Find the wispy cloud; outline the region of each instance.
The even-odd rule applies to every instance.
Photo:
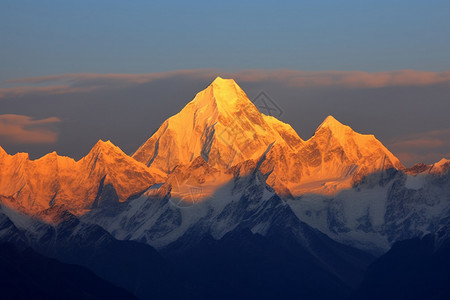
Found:
[[[0,88],[0,98],[19,96],[33,93],[46,94],[57,94],[83,92],[87,92],[98,89],[123,87],[137,85],[168,78],[181,77],[198,78],[212,81],[215,76],[220,76],[235,79],[239,82],[277,82],[287,86],[303,88],[328,87],[357,88],[379,88],[391,86],[424,86],[445,83],[450,83],[450,71],[438,72],[431,72],[408,70],[389,71],[383,72],[339,71],[304,71],[283,69],[279,70],[245,70],[237,72],[222,72],[216,69],[194,69],[167,72],[140,74],[100,74],[90,73],[70,74],[14,79],[4,82],[13,87]]]
[[[56,142],[58,137],[58,133],[55,129],[55,125],[62,121],[58,118],[52,117],[36,120],[28,116],[12,114],[4,114],[0,116],[0,141],[4,141],[13,144],[52,144]]]
[[[422,161],[437,161],[444,157],[445,158],[450,158],[450,153],[443,154],[446,150],[450,149],[450,128],[448,129],[436,130],[420,133],[418,133],[394,139],[387,145],[389,149],[393,151],[399,158],[403,162],[408,165]]]
[[[58,94],[86,92],[102,89],[125,87],[147,83],[157,80],[180,76],[193,77],[208,78],[207,74],[211,74],[212,70],[203,69],[199,70],[182,70],[167,72],[140,74],[107,74],[87,73],[67,74],[13,79],[5,81],[6,84],[15,86],[4,88],[0,88],[0,98],[21,96],[29,94]]]
[[[430,72],[410,70],[405,70],[378,72],[344,71],[309,71],[283,70],[263,71],[250,70],[244,71],[237,74],[240,79],[247,81],[264,81],[268,80],[275,81],[282,81],[291,86],[302,87],[328,87],[326,86],[349,88],[377,88],[391,86],[421,86],[445,83],[450,83],[450,71],[438,72]]]
[[[30,94],[45,94],[49,95],[66,94],[80,92],[86,92],[91,91],[96,89],[96,87],[76,87],[68,85],[54,85],[50,86],[22,86],[6,88],[0,88],[0,98],[11,97],[18,97]]]
[[[7,80],[6,83],[32,83],[37,84],[53,82],[65,82],[74,84],[87,83],[100,80],[109,80],[109,82],[118,81],[136,83],[143,83],[158,79],[162,79],[175,76],[183,76],[202,75],[214,71],[210,69],[193,69],[191,70],[181,70],[155,73],[137,74],[110,74],[88,73],[64,74],[48,76],[32,77],[15,79]]]

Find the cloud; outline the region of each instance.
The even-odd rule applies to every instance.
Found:
[[[416,149],[420,148],[421,149],[432,149],[438,147],[445,146],[443,145],[447,142],[445,141],[440,139],[423,137],[423,138],[401,141],[391,144],[391,147],[395,148],[408,149],[414,148]]]
[[[394,152],[397,156],[404,164],[409,165],[422,161],[430,163],[435,162],[443,158],[450,158],[450,153],[446,152],[450,147],[450,128],[448,129],[434,130],[426,132],[414,134],[394,139],[387,145],[390,150]]]
[[[396,157],[403,163],[408,167],[410,167],[415,164],[420,162],[424,162],[430,164],[436,163],[437,162],[442,158],[447,158],[447,160],[450,156],[450,152],[436,154],[438,153],[425,153],[421,154],[408,152],[403,152],[399,153],[396,153]]]
[[[207,69],[199,70],[182,70],[167,72],[140,74],[104,74],[88,73],[66,74],[15,79],[4,81],[9,85],[20,85],[6,88],[0,88],[0,98],[23,96],[29,94],[50,94],[48,95],[88,92],[100,89],[107,89],[124,87],[142,84],[157,80],[180,76],[207,78],[211,71]]]
[[[288,86],[303,87],[328,87],[326,86],[349,88],[376,88],[392,86],[423,86],[444,83],[450,83],[450,71],[438,72],[430,72],[410,70],[405,70],[378,72],[346,71],[309,71],[287,70],[278,70],[266,71],[248,70],[237,73],[237,78],[246,81],[284,81]]]
[[[59,118],[53,117],[37,120],[25,115],[8,114],[0,115],[0,141],[12,144],[52,144],[56,142],[58,138],[58,134],[54,127],[58,123],[62,121]]]
[[[72,84],[86,82],[86,83],[101,80],[118,81],[136,83],[143,83],[159,79],[177,76],[182,76],[203,75],[213,71],[210,69],[192,69],[190,70],[181,70],[155,73],[137,74],[109,74],[87,73],[68,74],[23,78],[7,80],[6,83],[32,83],[36,84],[52,82],[67,82]]]
[[[0,88],[0,98],[11,97],[18,97],[30,94],[46,94],[50,95],[61,94],[66,94],[78,92],[87,92],[96,89],[95,87],[87,88],[89,87],[74,87],[67,85],[57,85],[55,86],[46,86],[42,87],[30,86],[25,86],[6,88]]]
[[[216,69],[193,69],[167,72],[140,74],[101,74],[91,73],[69,74],[14,79],[6,81],[6,84],[15,86],[0,89],[0,98],[21,96],[32,93],[47,94],[57,94],[87,92],[99,89],[124,87],[142,84],[163,79],[181,77],[198,78],[211,81],[217,76],[235,79],[239,82],[276,82],[290,87],[307,88],[328,87],[353,88],[379,88],[393,86],[423,86],[446,83],[450,83],[450,71],[436,72],[430,72],[410,70],[405,70],[378,72],[346,71],[306,71],[282,69],[278,70],[245,70],[237,72],[222,72]]]

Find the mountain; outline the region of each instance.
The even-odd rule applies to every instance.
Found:
[[[359,250],[338,243],[299,220],[288,205],[266,184],[257,164],[244,164],[234,167],[233,180],[218,191],[210,198],[190,206],[180,206],[176,200],[171,197],[170,189],[163,185],[156,190],[148,191],[139,198],[121,205],[120,211],[94,209],[82,217],[83,222],[99,224],[119,239],[129,239],[150,244],[175,265],[185,278],[194,278],[192,285],[198,287],[194,292],[195,298],[208,299],[215,292],[221,291],[217,297],[227,298],[234,297],[242,298],[243,290],[238,287],[248,284],[247,289],[254,290],[249,296],[277,293],[288,297],[313,295],[323,299],[332,295],[343,299],[358,283],[364,269],[372,261],[373,257]],[[242,281],[233,274],[248,274]],[[266,277],[262,281],[260,271],[265,271]],[[225,290],[215,289],[219,286],[230,286]],[[285,282],[280,278],[293,277]],[[318,278],[322,279],[321,283],[316,282]],[[305,278],[300,281],[293,278]],[[247,260],[252,263],[242,264]],[[318,277],[307,277],[312,274]],[[253,267],[260,264],[260,268]]]
[[[307,141],[298,153],[302,160],[302,164],[303,168],[299,186],[294,189],[294,194],[314,193],[319,186],[326,186],[325,192],[329,191],[332,193],[349,187],[363,177],[367,175],[390,169],[405,169],[399,160],[379,141],[372,135],[365,135],[357,133],[348,126],[341,123],[329,115],[317,129],[313,137]]]
[[[194,295],[196,299],[273,299],[277,298],[288,299],[347,299],[354,286],[341,277],[348,279],[353,276],[361,276],[359,268],[363,267],[367,261],[371,261],[367,255],[353,252],[350,248],[333,245],[323,246],[327,239],[321,240],[312,232],[304,231],[305,238],[310,238],[310,245],[306,246],[305,241],[300,242],[293,231],[287,231],[285,226],[277,229],[273,228],[267,235],[263,236],[242,228],[236,229],[217,240],[207,235],[193,247],[181,253],[169,256],[186,278],[195,278],[194,283],[199,289]],[[325,255],[321,255],[319,250],[325,250],[330,256],[324,261]],[[351,282],[355,284],[360,281],[352,277]],[[348,273],[344,275],[343,268],[347,268]],[[310,252],[314,249],[319,253]],[[332,248],[334,252],[327,252]]]
[[[29,248],[42,255],[70,264],[78,265],[88,269],[104,280],[127,290],[141,299],[178,297],[183,294],[188,295],[182,281],[168,262],[151,246],[133,241],[126,241],[118,240],[98,225],[85,223],[62,207],[56,206],[43,211],[32,217],[21,214],[16,211],[4,206],[0,206],[0,221],[2,226],[0,232],[0,242],[8,242],[14,244],[21,250]],[[73,283],[83,285],[82,281]]]
[[[77,162],[69,157],[59,156],[55,151],[37,160],[30,160],[27,153],[18,153],[14,155],[9,155],[0,150],[0,195],[9,199],[8,204],[26,212],[34,213],[48,208],[55,205],[64,205],[77,214],[81,214],[93,207],[108,205],[113,205],[139,195],[155,183],[162,182],[165,175],[159,171],[139,163],[128,156],[110,142],[104,142],[100,140],[85,157]]]
[[[241,179],[255,170],[261,174],[260,181],[264,182],[289,205],[299,219],[340,242],[378,255],[388,250],[395,241],[431,232],[444,222],[449,210],[445,172],[433,173],[416,189],[411,184],[422,180],[410,173],[386,147],[372,135],[359,134],[329,115],[310,139],[303,141],[290,126],[260,113],[233,80],[226,80],[218,78],[195,98],[178,114],[164,122],[160,129],[136,151],[133,157],[148,165],[157,167],[169,173],[166,183],[146,193],[143,198],[136,201],[122,210],[118,217],[127,228],[111,226],[113,220],[100,218],[97,222],[121,238],[130,238],[148,242],[158,248],[178,239],[188,228],[203,219],[208,211],[213,211],[212,217],[228,203],[225,199],[237,198],[236,189],[242,183]],[[227,132],[227,126],[235,115],[240,115],[239,126],[232,127],[237,136],[252,136],[247,146],[250,152],[238,151],[238,159],[222,165],[217,157],[226,157],[230,148],[241,149],[240,141],[233,138],[231,144],[223,144],[223,134]],[[211,234],[214,238],[221,238],[226,231],[213,230]],[[215,228],[220,222],[209,218],[207,227]],[[445,170],[446,160],[436,164],[435,170]],[[277,131],[278,135],[265,128],[261,119]],[[177,155],[183,149],[191,149],[186,156]],[[185,212],[178,211],[175,206],[189,206]],[[166,168],[166,161],[177,162]],[[174,153],[176,157],[168,157],[163,153]],[[172,151],[162,151],[162,149],[179,149]],[[221,154],[210,157],[211,152]],[[227,212],[231,217],[236,213]],[[137,212],[133,217],[129,212]]]
[[[259,170],[264,174],[266,182],[280,195],[288,198],[309,193],[320,194],[335,194],[350,187],[366,175],[388,169],[403,169],[402,164],[373,135],[360,135],[330,116],[319,126],[312,138],[304,142],[291,126],[260,112],[234,80],[217,77],[205,90],[198,93],[179,113],[165,121],[161,126],[133,155],[133,160],[110,142],[99,141],[84,158],[78,161],[52,153],[36,160],[30,160],[27,154],[21,153],[11,156],[0,150],[0,195],[11,199],[11,204],[25,211],[34,212],[56,205],[64,205],[78,216],[98,206],[112,206],[138,196],[156,183],[170,183],[174,193],[182,196],[183,201],[191,201],[190,189],[201,189],[204,195],[197,195],[200,200],[208,197],[232,179],[231,170],[240,164],[251,161],[255,163],[263,156]]]
[[[406,229],[404,233],[394,230],[380,235],[378,230],[367,229],[368,221],[372,227],[380,226],[384,217],[381,212],[372,218],[374,211],[386,211],[385,205],[400,196],[388,196],[386,180],[396,170],[404,170],[403,165],[372,135],[361,135],[330,116],[318,127],[314,135],[306,141],[302,140],[293,128],[275,118],[261,114],[234,80],[217,77],[205,90],[200,92],[176,115],[166,120],[156,132],[130,158],[109,142],[99,141],[86,157],[77,162],[53,153],[31,162],[25,154],[10,156],[1,151],[0,195],[9,206],[31,212],[39,211],[55,205],[62,205],[77,215],[87,214],[86,220],[100,225],[121,239],[133,239],[150,243],[156,247],[162,247],[174,241],[206,216],[213,229],[224,223],[215,219],[231,200],[242,197],[243,187],[251,188],[245,178],[251,175],[267,185],[267,194],[276,194],[286,201],[300,219],[314,228],[318,228],[335,239],[353,246],[384,252],[397,237],[414,235],[418,230]],[[365,239],[375,231],[375,244],[358,240],[361,229]],[[372,181],[382,182],[381,189],[373,189],[364,181],[377,175]],[[230,230],[216,229],[211,234],[218,239]],[[239,224],[239,219],[232,221],[234,227]],[[179,210],[178,206],[186,206],[186,211]],[[392,213],[392,221],[398,212]],[[230,216],[238,212],[227,212]]]
[[[133,158],[149,166],[155,167],[167,173],[172,172],[177,165],[187,165],[191,163],[198,157],[202,157],[210,166],[225,169],[247,160],[259,158],[272,143],[276,142],[289,147],[296,148],[303,142],[290,126],[272,117],[262,115],[233,79],[223,79],[218,77],[204,90],[200,92],[177,114],[166,120],[156,132],[133,154]]]
[[[329,115],[318,128],[310,139],[302,143],[294,152],[275,144],[268,152],[261,168],[263,173],[268,176],[267,181],[278,193],[290,198],[307,194],[319,194],[331,195],[336,194],[340,191],[351,188],[357,182],[367,175],[391,169],[403,170],[405,168],[396,157],[372,135],[363,135],[355,132],[348,126],[344,125]]]
[[[104,299],[108,298],[119,299],[137,299],[132,294],[103,280],[85,268],[78,266],[62,263],[54,259],[48,258],[37,253],[30,248],[23,250],[18,249],[14,244],[8,243],[0,243],[0,279],[1,295],[3,299]]]
[[[256,161],[265,153],[266,159],[262,164],[261,171],[267,176],[267,181],[278,193],[286,196],[307,193],[334,193],[348,187],[367,174],[391,168],[400,169],[404,168],[397,158],[372,135],[360,135],[330,116],[319,126],[313,137],[306,142],[302,140],[292,127],[272,117],[261,114],[233,79],[223,79],[218,77],[212,84],[202,91],[177,114],[164,122],[158,130],[133,154],[133,158],[145,164],[159,169],[167,173],[172,173],[178,166],[188,166],[201,157],[209,166],[218,170],[226,170],[245,161]]]
[[[424,174],[443,174],[449,170],[450,168],[450,160],[444,158],[439,161],[433,164],[429,165],[423,164],[425,163],[416,164],[410,168],[406,169],[406,173],[415,176],[413,175]]]
[[[429,234],[424,236],[402,241],[396,242],[388,252],[376,260],[368,269],[363,281],[360,286],[354,294],[353,299],[450,299],[450,226],[446,225],[437,230],[436,234]]]
[[[335,240],[379,255],[385,253],[396,241],[420,237],[426,234],[434,233],[449,221],[450,211],[450,168],[445,168],[445,164],[435,163],[436,169],[440,172],[426,171],[419,172],[410,170],[402,171],[392,169],[382,172],[371,174],[363,178],[351,188],[343,190],[334,195],[304,195],[287,201],[299,219],[325,233]]]
[[[149,246],[136,242],[116,240],[99,226],[81,221],[61,207],[53,207],[32,218],[21,215],[4,206],[0,215],[12,225],[0,233],[0,240],[15,240],[17,236],[21,243],[41,253],[68,263],[77,264],[88,268],[104,279],[124,288],[143,299],[150,297],[163,297],[173,292],[172,297],[177,298],[190,296],[199,299],[209,299],[216,287],[225,287],[223,283],[230,284],[221,297],[242,297],[243,285],[248,284],[247,289],[260,288],[252,291],[253,296],[268,293],[279,293],[287,296],[312,295],[325,299],[331,296],[344,299],[359,282],[363,272],[373,257],[363,252],[335,242],[297,219],[288,206],[278,197],[250,178],[243,178],[245,192],[237,191],[238,196],[212,219],[208,220],[208,213],[188,227],[181,236],[157,250],[171,263],[167,265]],[[155,236],[171,235],[162,231],[176,220],[163,208],[157,227],[147,230]],[[132,221],[148,214],[149,222],[155,212],[143,206],[134,207],[140,214],[131,216],[123,226],[129,233],[143,231],[145,227],[131,229]],[[115,226],[123,222],[122,216],[113,215],[110,207],[105,213],[109,214]],[[208,278],[209,284],[204,283],[213,270],[210,266],[216,266],[215,277]],[[189,216],[183,208],[175,207],[174,211]],[[235,271],[249,276],[230,278]],[[157,207],[158,203],[150,198],[146,203]],[[128,205],[135,205],[145,197],[131,201]],[[107,221],[104,216],[96,215],[94,219]],[[262,270],[267,274],[263,280],[259,277]],[[222,230],[224,236],[218,237],[217,230]],[[303,277],[302,283],[294,279],[298,276]],[[280,280],[284,277],[291,277],[290,281]],[[169,199],[165,199],[166,207],[170,205]],[[177,273],[170,273],[172,267]],[[247,261],[251,264],[237,263]],[[240,268],[228,268],[234,265]],[[255,264],[262,267],[255,269]]]
[[[288,298],[346,298],[358,286],[367,267],[375,257],[385,253],[398,241],[433,234],[450,221],[450,176],[448,161],[406,169],[395,156],[372,135],[362,135],[328,115],[309,140],[302,140],[291,126],[260,112],[234,80],[219,77],[175,115],[165,121],[157,131],[130,157],[110,142],[99,141],[86,156],[78,161],[52,153],[37,160],[30,160],[26,154],[9,155],[0,148],[0,241],[12,242],[19,247],[31,247],[40,254],[88,268],[102,278],[128,290],[140,298],[159,297],[191,297],[196,299],[254,297],[277,295]]]

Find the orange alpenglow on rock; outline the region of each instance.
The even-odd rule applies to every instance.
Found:
[[[306,141],[296,155],[301,160],[302,172],[301,170],[300,184],[291,183],[292,191],[296,195],[311,192],[334,193],[344,188],[350,188],[354,182],[371,173],[378,173],[391,168],[400,169],[405,169],[398,159],[379,141],[372,135],[366,135],[360,134],[354,131],[348,126],[344,125],[329,115],[317,129],[313,137]]]
[[[95,206],[106,205],[112,205],[116,203],[125,201],[129,198],[143,192],[153,184],[164,180],[165,174],[157,170],[151,169],[129,157],[109,141],[105,142],[100,140],[85,157],[78,161],[68,157],[60,156],[55,152],[48,154],[37,160],[30,160],[27,153],[18,153],[14,155],[1,154],[0,167],[0,195],[7,197],[12,200],[8,204],[25,211],[34,212],[42,210],[54,205],[64,205],[74,213],[81,214]]]
[[[302,141],[291,127],[276,119],[262,115],[240,87],[231,79],[223,79],[218,77],[204,90],[200,92],[177,114],[165,121],[154,135],[147,140],[134,154],[133,158],[143,163],[157,168],[165,172],[172,172],[176,166],[190,164],[198,157],[202,157],[211,166],[224,169],[250,159],[258,159],[266,150],[271,143],[276,142],[290,147],[289,143],[296,146]]]
[[[201,201],[213,195],[222,186],[236,178],[248,175],[252,172],[259,171],[268,185],[281,195],[291,197],[307,193],[332,194],[352,186],[354,182],[371,173],[378,173],[390,168],[405,169],[398,159],[372,135],[364,135],[357,133],[331,116],[327,117],[309,140],[304,141],[291,126],[273,117],[262,114],[235,81],[218,77],[204,90],[200,92],[177,114],[167,119],[153,135],[130,157],[110,142],[99,141],[85,157],[78,161],[52,153],[37,160],[30,160],[27,154],[21,153],[11,156],[0,148],[0,195],[12,199],[9,203],[31,211],[42,210],[54,205],[64,205],[77,214],[82,214],[92,208],[119,203],[143,193],[155,183],[164,183],[163,191],[168,191],[173,198],[178,198],[182,201],[192,201],[192,191],[196,192],[195,201]]]
[[[166,120],[155,134],[151,137],[134,153],[133,158],[145,164],[169,173],[177,167],[189,165],[200,156],[211,166],[219,170],[225,170],[249,160],[258,161],[265,153],[265,158],[260,166],[260,171],[267,176],[267,182],[279,193],[286,195],[297,195],[309,192],[330,194],[351,186],[354,181],[368,174],[391,168],[402,169],[404,168],[397,158],[372,135],[360,135],[330,116],[321,124],[312,138],[304,142],[291,126],[273,117],[261,114],[234,80],[218,78],[212,84],[202,91],[176,115]]]

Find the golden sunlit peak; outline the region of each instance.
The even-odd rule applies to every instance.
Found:
[[[232,84],[236,84],[235,80],[233,79],[225,79],[219,76],[217,76],[212,83],[214,85],[221,85]]]
[[[228,91],[228,92],[233,91],[234,93],[242,91],[242,90],[239,86],[235,81],[234,79],[225,79],[219,76],[209,85],[215,90]]]
[[[434,164],[434,167],[441,167],[445,165],[445,164],[449,164],[450,162],[450,160],[445,158],[442,158],[441,160]]]
[[[91,152],[104,151],[108,149],[120,149],[109,140],[105,141],[104,141],[100,139],[93,147],[91,150]]]
[[[251,103],[243,90],[239,86],[233,79],[224,79],[221,77],[217,77],[208,87],[208,88],[199,93],[193,101],[194,102],[201,106],[206,105],[210,105],[211,103],[215,103],[220,111],[236,111],[236,103],[242,103],[242,101]]]
[[[342,126],[342,123],[341,123],[335,118],[331,115],[328,115],[325,119],[322,124],[328,124],[326,125],[335,124],[341,124]]]
[[[332,130],[335,129],[344,127],[348,127],[340,122],[331,115],[330,115],[325,118],[325,119],[319,126],[317,129],[318,130],[324,128],[328,128]]]
[[[104,141],[101,139],[99,139],[97,143],[96,143],[94,147],[97,146],[101,146],[105,145],[110,146],[115,146],[110,140]]]

